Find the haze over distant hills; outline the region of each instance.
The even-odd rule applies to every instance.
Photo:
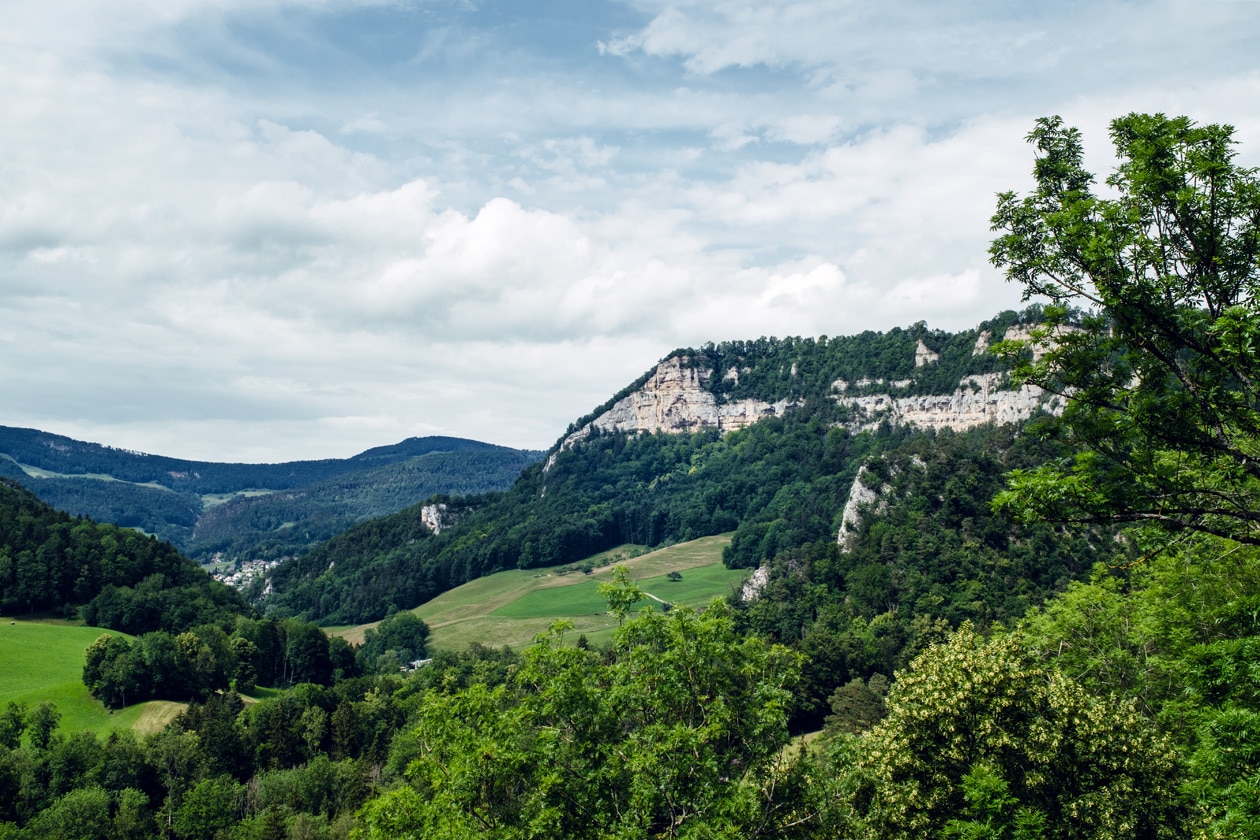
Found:
[[[385,515],[436,494],[475,494],[505,489],[523,468],[542,454],[453,437],[420,437],[370,449],[349,458],[258,464],[203,462],[139,453],[32,429],[0,427],[0,474],[24,484],[46,502],[67,512],[156,534],[197,560],[221,553],[225,559],[270,559],[300,553],[358,522]]]

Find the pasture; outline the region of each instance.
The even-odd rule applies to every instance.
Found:
[[[490,646],[525,647],[560,618],[574,622],[574,629],[568,636],[574,640],[583,633],[592,644],[608,642],[616,625],[596,587],[612,578],[613,565],[626,566],[633,581],[649,596],[638,606],[661,609],[664,602],[698,607],[726,595],[746,577],[747,570],[727,570],[721,563],[722,549],[730,543],[730,534],[704,538],[648,552],[637,546],[621,546],[590,559],[598,566],[589,574],[563,567],[506,571],[475,580],[443,594],[412,611],[431,627],[430,650],[461,650],[474,642]],[[356,644],[373,624],[328,629]],[[682,576],[678,581],[667,578],[671,572]]]
[[[0,708],[12,701],[26,705],[28,711],[46,701],[53,701],[61,715],[60,730],[64,732],[90,731],[102,736],[116,730],[135,729],[139,732],[154,731],[167,723],[185,706],[160,700],[139,704],[112,713],[90,695],[82,682],[84,652],[89,644],[106,631],[99,628],[70,625],[64,622],[16,619],[7,616],[0,618]]]

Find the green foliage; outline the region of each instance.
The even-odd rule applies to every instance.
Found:
[[[1022,630],[1030,646],[1049,666],[1072,677],[1097,697],[1116,694],[1136,700],[1140,709],[1172,738],[1187,759],[1181,787],[1193,808],[1199,835],[1210,837],[1248,837],[1260,820],[1255,793],[1260,785],[1260,686],[1255,665],[1260,658],[1260,555],[1255,548],[1199,536],[1167,546],[1153,558],[1124,571],[1124,578],[1100,570],[1090,582],[1074,584],[1066,593],[1029,617]],[[1138,534],[1130,534],[1134,550],[1151,545]]]
[[[184,840],[213,840],[237,822],[244,810],[244,787],[225,775],[202,780],[186,793],[173,818],[173,826],[178,837]]]
[[[1253,503],[1260,490],[1260,376],[1260,311],[1260,181],[1255,170],[1237,166],[1231,126],[1197,125],[1185,117],[1131,114],[1110,124],[1119,166],[1106,182],[1116,195],[1106,199],[1091,192],[1092,174],[1083,169],[1081,135],[1056,117],[1039,120],[1028,140],[1037,146],[1036,191],[1025,197],[1002,193],[992,224],[1001,233],[990,248],[993,262],[1030,295],[1043,295],[1055,302],[1032,342],[1049,351],[1041,358],[1024,356],[1016,377],[1069,397],[1068,408],[1052,430],[1073,449],[1066,458],[1011,475],[1011,488],[999,500],[1021,514],[1070,521],[1153,522],[1175,531],[1188,528],[1260,544],[1260,508]],[[1077,329],[1064,329],[1071,305],[1093,308]]]
[[[412,613],[402,612],[386,618],[375,627],[366,631],[364,641],[356,653],[359,670],[365,673],[378,673],[397,672],[399,666],[405,666],[412,661],[426,658],[426,647],[429,634],[429,627]],[[389,658],[390,664],[382,666],[381,657]]]
[[[822,727],[832,693],[852,680],[893,674],[950,629],[970,620],[980,626],[1017,620],[1031,607],[1088,572],[1093,560],[1109,553],[1115,544],[1108,529],[1065,533],[1042,522],[1020,523],[988,504],[1010,467],[1037,462],[1048,449],[1043,442],[1009,428],[982,427],[963,433],[908,437],[867,462],[867,475],[881,489],[877,509],[865,515],[842,547],[829,532],[824,540],[782,551],[770,562],[769,584],[753,604],[739,606],[746,628],[798,647],[807,656],[802,687],[798,693],[793,728],[802,732]],[[792,532],[789,545],[805,535]]]
[[[645,597],[643,591],[630,581],[628,570],[623,566],[615,566],[613,572],[613,581],[599,584],[598,589],[599,594],[606,600],[610,611],[618,618],[619,623],[623,623],[633,607]]]
[[[412,757],[407,770],[408,783],[368,805],[364,815],[371,837],[752,837],[773,833],[784,803],[773,785],[783,775],[778,752],[786,740],[786,712],[797,663],[785,649],[736,633],[730,612],[717,604],[702,614],[682,607],[667,614],[645,612],[623,625],[607,655],[561,645],[561,628],[526,652],[524,666],[507,682],[493,687],[476,683],[451,695],[428,694],[422,699],[416,727],[400,742]]]
[[[251,690],[257,685],[286,687],[300,683],[330,684],[336,679],[352,678],[358,674],[354,653],[342,639],[328,637],[319,627],[299,620],[273,618],[261,621],[239,618],[230,635],[217,625],[201,625],[176,635],[161,631],[149,632],[130,642],[120,636],[103,634],[87,647],[82,681],[92,694],[109,708],[122,708],[129,704],[154,699],[205,701],[217,692],[226,692],[235,680],[237,691]]]
[[[88,624],[135,633],[161,627],[181,629],[198,622],[221,620],[249,610],[238,594],[216,582],[169,545],[130,530],[73,518],[51,508],[14,483],[0,478],[0,610],[8,612],[59,609],[73,613],[83,605]]]
[[[1185,829],[1177,798],[1176,754],[1129,702],[1096,700],[1060,674],[1045,674],[1015,635],[986,640],[966,626],[944,643],[922,654],[895,683],[889,697],[889,716],[865,738],[858,765],[857,809],[875,836],[888,838],[932,836],[1086,838],[1182,837]]]

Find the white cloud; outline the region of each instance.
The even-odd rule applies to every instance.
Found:
[[[552,25],[528,36],[528,9],[503,2],[379,4],[257,2],[95,3],[21,3],[0,40],[0,383],[0,424],[37,426],[141,450],[219,458],[268,459],[345,454],[415,433],[459,434],[515,445],[546,446],[580,416],[676,346],[773,334],[840,334],[923,321],[960,329],[1019,301],[986,260],[994,192],[1027,185],[1032,154],[1022,140],[1036,115],[1058,112],[1085,130],[1091,165],[1107,168],[1105,121],[1128,110],[1160,110],[1237,123],[1246,159],[1260,160],[1260,77],[1248,65],[1260,19],[1255,5],[1148,2],[1016,9],[980,0],[960,4],[637,0],[623,5],[641,24],[586,28],[566,42]],[[397,60],[372,52],[397,24],[406,34]]]

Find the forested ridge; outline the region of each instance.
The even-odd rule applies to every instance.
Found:
[[[154,534],[174,544],[188,556],[204,561],[217,554],[228,560],[271,559],[298,554],[357,523],[389,513],[436,493],[472,494],[505,489],[522,469],[541,454],[449,437],[412,438],[397,444],[370,449],[351,458],[272,464],[227,464],[182,460],[130,452],[33,430],[0,427],[0,475],[18,481],[58,509]],[[28,474],[19,464],[49,473],[40,478]]]
[[[73,617],[83,608],[93,611],[107,609],[118,615],[117,629],[133,632],[217,620],[223,616],[250,611],[240,595],[212,579],[205,571],[178,553],[172,545],[127,529],[70,516],[47,505],[16,483],[0,478],[0,610],[12,614],[54,610]]]
[[[504,494],[465,499],[457,523],[436,537],[417,523],[419,505],[379,521],[366,523],[303,557],[283,564],[271,578],[274,593],[267,603],[316,620],[337,623],[372,621],[384,615],[390,604],[406,609],[471,579],[499,570],[568,564],[625,542],[654,546],[736,530],[735,541],[725,562],[733,568],[756,567],[785,550],[834,536],[850,486],[863,460],[924,434],[887,426],[859,434],[844,426],[851,410],[834,399],[834,381],[899,377],[898,393],[953,392],[964,375],[1000,369],[999,358],[974,351],[980,332],[1000,335],[1015,323],[1035,321],[1040,311],[1033,307],[1022,314],[1007,312],[973,330],[950,334],[923,327],[834,339],[761,339],[677,351],[673,354],[718,371],[741,370],[739,378],[713,375],[706,384],[722,399],[800,400],[788,413],[725,435],[713,430],[690,434],[592,434],[578,446],[555,451],[554,461],[528,467]],[[939,349],[941,360],[915,368],[913,352],[920,339]],[[602,411],[643,383],[641,379],[603,406]],[[570,427],[571,432],[588,422],[592,414]],[[406,538],[393,541],[381,535],[395,533]]]
[[[1003,840],[1260,837],[1260,548],[1253,528],[1260,492],[1255,344],[1260,340],[1260,178],[1232,163],[1231,129],[1153,115],[1129,115],[1111,124],[1120,162],[1110,199],[1092,194],[1078,134],[1056,118],[1036,123],[1036,192],[1000,196],[993,261],[1030,292],[1051,299],[1029,341],[1002,346],[1015,378],[1071,397],[1067,411],[1025,425],[929,435],[888,427],[852,433],[821,400],[726,435],[597,435],[524,473],[521,493],[438,500],[459,523],[434,536],[412,512],[349,530],[301,581],[306,585],[347,564],[351,584],[419,561],[404,553],[377,567],[371,558],[419,545],[452,577],[488,571],[498,552],[584,550],[622,529],[683,535],[725,512],[738,522],[729,562],[768,561],[769,581],[757,598],[717,600],[705,609],[638,610],[645,597],[622,568],[599,588],[619,626],[607,646],[594,648],[561,621],[523,652],[474,646],[403,674],[397,664],[425,644],[424,628],[392,608],[357,650],[282,612],[183,629],[173,647],[175,668],[218,661],[216,631],[241,669],[219,690],[203,690],[174,725],[148,738],[59,733],[51,706],[0,711],[0,838],[475,838],[908,840],[925,837]],[[111,667],[146,660],[144,638],[96,644],[83,675],[105,694]],[[264,661],[289,689],[247,705],[239,696]],[[838,539],[836,517],[855,478],[870,499]],[[699,478],[731,475],[730,489],[705,498]],[[511,538],[490,529],[508,509],[519,515]],[[620,487],[638,506],[599,506]],[[793,729],[818,727],[814,741],[791,743]],[[351,604],[356,585],[320,592]],[[1166,404],[1181,406],[1181,427],[1170,424]],[[1029,345],[1059,338],[1037,357]]]
[[[173,490],[197,493],[225,493],[250,488],[287,489],[324,480],[342,474],[437,452],[500,449],[493,445],[464,439],[444,437],[412,438],[394,445],[372,448],[349,458],[335,458],[267,464],[222,463],[181,459],[143,453],[87,442],[33,429],[0,427],[0,450],[14,461],[58,474],[77,475],[95,474],[137,484],[154,483]]]

